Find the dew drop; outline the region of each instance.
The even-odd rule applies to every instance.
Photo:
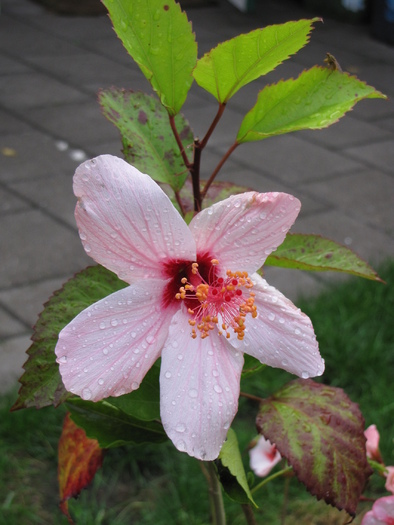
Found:
[[[186,429],[186,427],[184,423],[178,423],[176,426],[175,430],[180,433],[184,433]]]
[[[183,354],[178,354],[177,358],[179,359],[177,360],[183,360]]]
[[[87,400],[91,399],[92,395],[92,393],[90,389],[86,388],[85,387],[82,391],[82,399]]]
[[[214,387],[215,392],[220,393],[222,393],[223,390],[222,389],[220,386],[221,385],[215,384]]]
[[[303,371],[301,375],[302,378],[305,379],[309,378],[309,376],[308,372],[304,371]]]
[[[112,326],[114,327],[118,325],[118,321],[116,319],[112,319],[114,320],[111,320],[111,326]]]
[[[109,351],[108,348],[104,348],[103,350],[103,354],[106,355],[107,355]]]
[[[130,334],[132,338],[135,338],[137,334],[135,333],[137,332],[131,332],[131,334]]]
[[[275,314],[271,313],[268,314],[268,318],[270,321],[274,321],[275,317]]]
[[[58,362],[61,364],[66,364],[67,362],[67,356],[63,356],[59,358]]]
[[[100,378],[98,381],[99,386],[100,385],[103,385],[104,383],[104,379]]]
[[[101,322],[99,325],[100,330],[101,329],[105,329],[105,326],[106,328],[105,322]]]
[[[196,389],[190,389],[189,392],[189,396],[192,398],[196,398],[198,395],[198,393]]]
[[[186,445],[184,441],[182,440],[181,440],[176,443],[177,450],[178,449],[180,451],[184,452],[186,449]]]
[[[212,375],[215,377],[218,377],[219,376],[219,372],[215,369],[212,371]]]
[[[134,390],[138,389],[140,385],[139,384],[138,382],[133,382],[131,386],[132,390]]]
[[[165,373],[165,377],[168,379],[171,378],[172,375],[170,371],[168,371]]]

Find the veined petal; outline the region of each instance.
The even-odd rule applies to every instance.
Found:
[[[118,291],[99,301],[83,311],[60,332],[58,342],[55,350],[63,382],[67,390],[74,393],[87,400],[97,401],[109,396],[119,396],[137,389],[146,373],[158,358],[168,333],[171,318],[176,310],[174,306],[163,309],[160,303],[166,281],[148,280]]]
[[[379,499],[375,501],[373,505],[372,510],[366,513],[360,525],[391,525],[394,521],[394,496],[387,496]]]
[[[74,178],[74,192],[78,199],[75,214],[82,242],[87,253],[97,262],[116,273],[121,279],[129,283],[145,278],[162,278],[162,262],[174,259],[195,260],[196,255],[195,244],[187,226],[167,196],[152,179],[121,159],[110,155],[103,155],[82,164],[77,168]]]
[[[270,441],[265,439],[264,436],[260,436],[259,440],[255,446],[249,450],[250,466],[254,473],[258,476],[263,477],[267,476],[274,466],[281,460],[281,456],[276,447],[277,446],[271,444]]]
[[[251,279],[254,283],[255,303],[258,315],[255,319],[247,317],[245,322],[246,326],[244,340],[240,341],[234,336],[229,341],[237,348],[253,356],[263,363],[276,368],[281,368],[291,373],[303,378],[318,376],[324,372],[324,361],[320,355],[313,327],[310,319],[287,298],[258,275],[254,274]]]
[[[268,255],[282,243],[288,231],[294,222],[299,212],[301,206],[299,200],[292,196],[284,193],[266,193],[248,192],[243,194],[232,196],[203,210],[194,217],[189,226],[196,241],[198,253],[207,253],[219,260],[220,264],[226,269],[246,271],[252,273],[262,266]]]
[[[226,343],[225,338],[213,330],[207,338],[192,338],[187,316],[182,311],[178,311],[173,318],[169,331],[169,335],[162,352],[160,379],[161,403],[161,418],[166,432],[178,450],[187,452],[191,456],[204,460],[212,460],[217,458],[232,421],[237,411],[240,386],[240,377],[243,365],[243,355]]]

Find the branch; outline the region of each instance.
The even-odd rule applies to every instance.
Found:
[[[234,142],[233,144],[225,154],[215,169],[210,177],[201,193],[202,200],[204,197],[205,199],[205,197],[210,186],[218,173],[228,158],[233,152],[235,150],[239,143],[238,142]]]
[[[189,171],[191,167],[191,165],[185,151],[181,140],[176,127],[175,122],[174,116],[169,115],[169,119],[171,127],[172,130],[177,143],[184,163],[186,167],[187,167]]]
[[[226,103],[221,103],[220,102],[218,111],[208,130],[206,134],[200,143],[200,146],[202,150],[206,145],[208,141],[220,119],[226,107]]]

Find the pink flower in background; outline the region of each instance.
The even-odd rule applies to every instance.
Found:
[[[393,466],[390,466],[386,467],[387,474],[386,475],[386,481],[385,486],[386,490],[394,494],[394,468]]]
[[[371,511],[367,512],[363,518],[361,525],[394,525],[394,496],[389,496],[378,499],[374,504]]]
[[[366,449],[367,457],[380,463],[382,463],[382,459],[381,454],[379,449],[379,445],[380,435],[377,429],[376,425],[372,424],[365,430],[364,434],[366,438]]]
[[[275,444],[271,445],[270,441],[265,439],[263,436],[260,436],[257,443],[254,447],[249,450],[250,462],[250,466],[253,471],[257,476],[261,477],[265,477],[272,469],[281,459],[281,455],[276,448]]]
[[[250,192],[228,198],[202,211],[187,225],[164,193],[152,179],[120,159],[108,154],[81,164],[74,175],[74,188],[78,201],[75,214],[80,236],[86,252],[97,262],[114,272],[129,285],[87,308],[61,331],[55,350],[65,388],[87,400],[97,401],[109,396],[119,396],[137,389],[150,367],[161,356],[160,387],[160,404],[162,423],[167,434],[177,448],[200,459],[211,460],[217,457],[237,410],[244,351],[271,367],[279,367],[304,378],[322,374],[324,367],[311,322],[300,310],[256,273],[267,257],[284,239],[299,212],[300,202],[288,194]]]

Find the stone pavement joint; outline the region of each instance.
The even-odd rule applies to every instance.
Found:
[[[16,386],[33,326],[44,302],[73,274],[92,263],[81,247],[73,215],[75,200],[72,191],[72,176],[78,164],[86,158],[105,153],[122,155],[119,132],[102,116],[97,100],[97,90],[114,86],[153,92],[117,38],[107,16],[87,17],[59,16],[28,0],[2,0],[0,19],[0,255],[0,392]],[[261,191],[285,191],[297,196],[304,205],[293,231],[321,234],[348,245],[370,262],[376,264],[394,255],[393,201],[394,197],[394,48],[372,38],[368,26],[346,24],[326,18],[323,24],[317,23],[308,45],[273,72],[240,90],[229,103],[203,157],[202,176],[207,177],[232,142],[243,116],[252,106],[258,92],[265,84],[296,76],[304,69],[323,62],[327,50],[335,56],[343,68],[387,94],[391,100],[365,100],[337,124],[325,130],[294,133],[239,147],[218,177]],[[257,3],[256,14],[242,14],[224,0],[214,5],[186,10],[199,44],[200,56],[221,41],[263,26],[320,15],[304,8],[295,0],[266,0]],[[335,276],[266,268],[267,280],[291,298],[316,294],[339,279]],[[216,111],[215,99],[194,84],[183,109],[197,136],[204,134]]]

